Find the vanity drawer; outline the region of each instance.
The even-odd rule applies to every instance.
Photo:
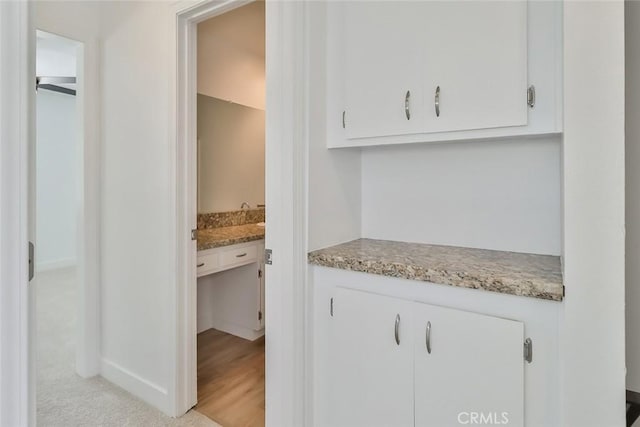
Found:
[[[221,267],[238,266],[252,263],[257,261],[257,244],[253,244],[247,246],[225,250],[221,254]]]
[[[199,254],[197,258],[197,276],[199,277],[207,274],[208,273],[219,269],[220,265],[220,253],[216,251],[212,253]]]

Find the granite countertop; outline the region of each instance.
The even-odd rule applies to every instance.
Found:
[[[564,295],[560,259],[556,256],[519,253],[457,247],[410,243],[368,239],[360,239],[308,253],[308,261],[316,265],[354,271],[460,287],[478,289],[555,301],[561,301]]]
[[[197,248],[198,251],[236,244],[264,239],[265,233],[265,227],[254,224],[246,224],[242,225],[214,228],[198,229]]]

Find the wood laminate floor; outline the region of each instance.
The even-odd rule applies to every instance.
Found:
[[[214,329],[210,329],[199,334],[197,339],[198,355],[198,402],[196,410],[225,427],[263,427],[265,422],[265,342],[264,337],[252,342]]]

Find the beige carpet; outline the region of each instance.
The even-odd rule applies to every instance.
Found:
[[[100,426],[159,426],[220,427],[219,425],[193,410],[178,419],[174,419],[165,415],[127,392],[99,377],[84,379],[75,374],[74,362],[75,356],[74,335],[77,318],[76,302],[75,273],[73,269],[65,269],[38,274],[37,289],[38,343],[37,354],[37,425],[47,427]]]

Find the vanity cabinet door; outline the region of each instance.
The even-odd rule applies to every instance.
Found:
[[[415,381],[415,427],[436,426],[443,427],[467,424],[479,424],[478,420],[484,420],[481,425],[494,425],[523,426],[524,389],[523,326],[520,322],[419,303],[414,303]]]
[[[333,314],[331,318],[328,374],[329,418],[331,427],[412,427],[414,423],[413,390],[413,343],[411,302],[355,290],[337,288],[334,295]]]

